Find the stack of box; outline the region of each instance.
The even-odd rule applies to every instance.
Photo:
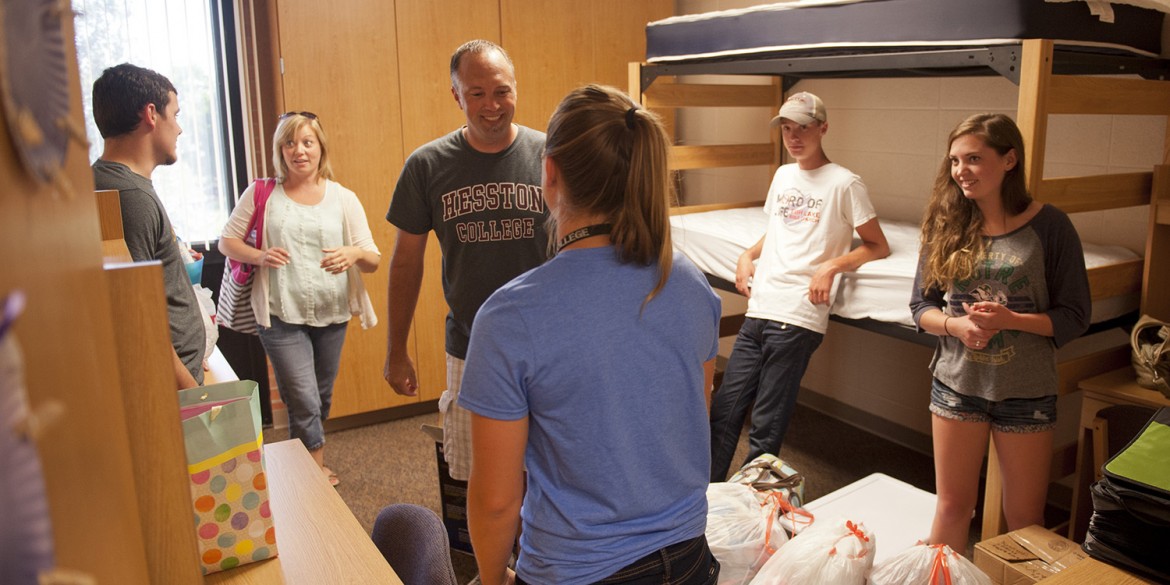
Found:
[[[975,565],[982,570],[998,585],[1027,585],[1051,576],[1087,557],[1079,545],[1039,526],[1034,525],[976,543],[974,557]]]

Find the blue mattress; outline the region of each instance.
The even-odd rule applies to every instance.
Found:
[[[1045,2],[1041,0],[864,0],[840,2],[764,5],[751,8],[668,18],[647,24],[647,60],[651,62],[680,62],[730,58],[757,58],[822,53],[826,51],[866,51],[945,46],[982,46],[1036,38],[1051,39],[1061,43],[1158,56],[1161,52],[1163,12],[1114,3],[1112,24],[1092,15],[1084,2]]]

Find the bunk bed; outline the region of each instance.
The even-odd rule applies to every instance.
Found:
[[[934,347],[934,336],[916,333],[909,308],[910,297],[917,264],[920,229],[919,223],[878,218],[892,252],[888,257],[867,263],[855,272],[842,274],[831,316],[836,321],[879,331]],[[739,256],[763,236],[767,226],[767,218],[760,205],[710,210],[699,213],[685,213],[686,208],[678,208],[671,218],[673,246],[705,273],[712,287],[736,293],[734,285],[736,266]],[[1117,322],[1133,317],[1140,304],[1136,279],[1129,278],[1130,284],[1119,291],[1109,287],[1099,287],[1094,298],[1091,319],[1094,331],[1116,326]],[[1122,246],[1083,242],[1086,266],[1090,269],[1126,270],[1140,277],[1142,257]]]
[[[774,112],[793,85],[803,79],[938,76],[1002,76],[1020,87],[1015,118],[1025,138],[1028,187],[1036,198],[1071,213],[1144,205],[1168,190],[1166,162],[1149,172],[1080,177],[1045,178],[1043,172],[1049,114],[1170,115],[1170,62],[1160,58],[1166,27],[1162,11],[1119,4],[1105,5],[1105,22],[1082,2],[1042,2],[1038,0],[987,0],[975,15],[965,0],[805,0],[801,2],[670,18],[647,25],[647,63],[631,63],[628,88],[633,99],[673,120],[674,107],[768,107]],[[1132,255],[1099,262],[1089,272],[1095,308],[1115,316],[1133,309],[1123,301],[1137,296],[1146,304],[1166,267],[1152,266],[1151,249],[1163,258],[1167,243],[1147,244],[1146,260]],[[780,164],[782,146],[775,141],[761,144],[685,145],[671,147],[672,170]],[[1062,393],[1075,391],[1078,380],[1128,365],[1128,348],[1112,347],[1059,364]],[[759,201],[675,208],[673,226],[678,247],[704,239],[691,229],[701,214],[724,213],[731,219],[758,212]],[[874,315],[834,306],[835,320],[931,346],[934,338],[913,331],[904,318]],[[989,454],[983,529],[984,538],[1003,532],[998,466],[993,446]],[[676,77],[692,75],[745,75],[774,77],[771,85],[692,84]],[[732,315],[720,326],[722,335],[734,335],[743,315]],[[712,285],[727,288],[727,273],[706,266]],[[1054,464],[1054,478],[1069,472],[1067,448]],[[682,250],[693,259],[715,254],[698,243],[699,249]],[[1151,219],[1151,235],[1165,231],[1157,219]],[[743,228],[740,239],[752,239]],[[1103,308],[1106,299],[1118,306]]]

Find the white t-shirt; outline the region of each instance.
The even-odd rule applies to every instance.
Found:
[[[831,306],[841,279],[835,278],[828,305],[814,305],[809,301],[808,288],[815,271],[821,263],[844,254],[851,250],[854,229],[876,217],[865,186],[857,175],[834,162],[806,172],[796,164],[785,165],[776,170],[763,211],[769,215],[768,227],[752,284],[747,316],[788,323],[821,333],[825,332]]]

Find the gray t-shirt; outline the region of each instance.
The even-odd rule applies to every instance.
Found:
[[[465,358],[473,320],[478,309],[490,294],[513,278],[544,262],[547,258],[548,238],[545,226],[547,211],[541,187],[541,160],[545,134],[519,125],[519,133],[511,145],[500,153],[481,153],[466,142],[460,129],[420,147],[407,160],[398,181],[386,219],[395,226],[411,234],[424,234],[434,229],[442,251],[442,279],[445,298],[450,309],[446,321],[446,353],[461,359]]]
[[[119,190],[124,238],[132,258],[135,262],[156,260],[161,261],[172,343],[179,358],[199,383],[203,382],[203,363],[206,340],[202,317],[191,282],[178,249],[174,232],[167,213],[150,180],[135,173],[123,164],[99,159],[92,164],[96,190]]]
[[[1052,320],[1054,335],[1049,337],[1012,330],[1002,331],[993,337],[983,349],[969,349],[956,337],[941,336],[930,366],[936,378],[957,392],[994,401],[1016,398],[1036,398],[1057,393],[1055,349],[1082,334],[1088,327],[1091,310],[1091,300],[1081,242],[1067,214],[1046,204],[1026,225],[1010,233],[989,238],[984,261],[970,279],[953,282],[947,291],[921,289],[922,269],[920,264],[915,280],[910,307],[916,324],[926,311],[936,307],[949,316],[964,316],[963,302],[992,301],[1000,303],[1017,313],[1046,313]]]

